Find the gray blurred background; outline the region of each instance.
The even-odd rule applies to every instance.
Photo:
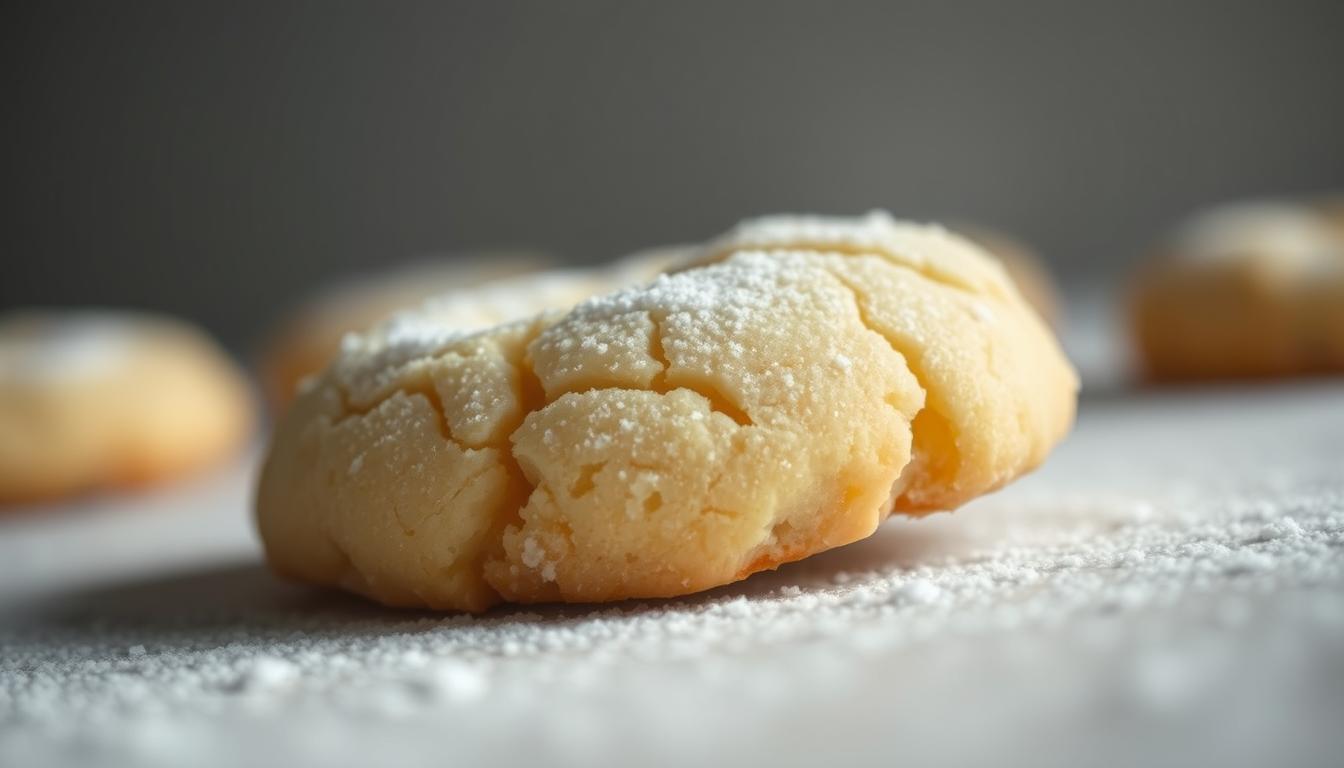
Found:
[[[4,119],[0,122],[1,304],[90,304],[154,307],[197,319],[237,349],[250,349],[288,304],[322,278],[438,252],[500,246],[546,247],[575,263],[605,259],[638,247],[707,237],[747,214],[788,210],[855,212],[881,206],[915,219],[956,217],[1001,227],[1036,245],[1067,282],[1113,279],[1171,220],[1199,205],[1229,198],[1325,191],[1344,186],[1344,2],[645,3],[539,2],[449,3],[8,3],[0,13]]]

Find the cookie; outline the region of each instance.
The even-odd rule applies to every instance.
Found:
[[[240,371],[217,346],[196,329],[168,318],[122,312],[34,311],[13,313],[0,319],[0,502],[33,501],[107,487],[150,484],[173,479],[232,456],[249,436],[254,422],[250,389]]]
[[[1157,380],[1187,380],[1271,377],[1344,370],[1344,238],[1319,209],[1299,204],[1275,202],[1225,206],[1194,218],[1167,243],[1136,278],[1130,297],[1130,315],[1138,358],[1147,377]]]
[[[347,333],[366,329],[386,319],[396,311],[445,292],[468,289],[491,281],[535,271],[544,265],[546,259],[536,255],[504,253],[500,254],[477,254],[473,257],[451,261],[408,265],[377,275],[358,276],[320,290],[283,321],[266,348],[260,367],[268,400],[278,410],[289,404],[301,379],[322,370],[338,353],[341,340]]]
[[[342,587],[390,605],[480,611],[498,602],[600,601],[690,594],[863,538],[890,514],[951,509],[1039,465],[1073,420],[1077,379],[1051,335],[1000,268],[972,244],[939,228],[903,224],[876,213],[862,219],[774,218],[749,222],[700,250],[700,265],[557,311],[467,334],[415,313],[351,341],[337,361],[297,401],[276,431],[259,487],[257,516],[268,559],[277,572],[300,581]]]
[[[1319,210],[1333,226],[1344,227],[1344,195],[1335,195],[1322,198],[1317,205]]]

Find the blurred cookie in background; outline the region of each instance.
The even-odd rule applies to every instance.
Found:
[[[450,260],[404,265],[379,274],[353,276],[318,289],[283,321],[264,351],[261,374],[268,399],[273,408],[280,410],[291,400],[298,384],[304,377],[322,370],[335,355],[345,334],[366,329],[388,318],[397,310],[417,304],[434,295],[473,287],[493,280],[532,272],[546,267],[550,259],[541,254],[522,252],[482,253]]]
[[[596,265],[596,269],[610,269],[614,274],[609,280],[625,285],[651,280],[661,273],[678,271],[693,266],[705,256],[703,246],[699,244],[671,244],[645,248],[625,255],[604,265]]]
[[[1316,206],[1319,212],[1340,238],[1344,240],[1344,194],[1329,196],[1319,201]]]
[[[1344,235],[1322,207],[1286,201],[1265,201],[1222,206],[1194,216],[1167,241],[1138,273],[1129,298],[1130,319],[1139,361],[1148,378],[1159,380],[1187,380],[1273,377],[1344,370]]]
[[[953,229],[982,247],[999,260],[1026,300],[1050,326],[1058,328],[1062,315],[1059,291],[1053,278],[1039,256],[1029,247],[1015,238],[1002,232],[978,226],[958,223],[952,226]]]
[[[1333,195],[1319,202],[1318,209],[1331,228],[1339,245],[1330,276],[1310,287],[1308,300],[1314,303],[1321,324],[1326,352],[1333,370],[1344,370],[1344,274],[1344,218],[1344,195]]]
[[[164,483],[232,457],[250,437],[255,422],[253,396],[244,375],[222,349],[197,328],[167,317],[122,311],[62,310],[24,310],[0,316],[0,503],[42,501],[91,490]]]

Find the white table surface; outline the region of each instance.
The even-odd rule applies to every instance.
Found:
[[[152,495],[86,501],[0,519],[0,765],[702,765],[964,764],[1029,765],[1337,765],[1344,761],[1344,380],[1275,385],[1089,397],[1074,433],[1040,472],[953,515],[891,522],[866,541],[694,598],[607,606],[500,609],[480,618],[387,611],[350,598],[276,582],[261,566],[248,515],[252,457],[220,475]]]

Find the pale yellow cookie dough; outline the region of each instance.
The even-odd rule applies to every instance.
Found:
[[[240,371],[207,337],[188,325],[168,318],[121,312],[31,310],[0,317],[0,502],[34,501],[103,487],[146,484],[171,479],[211,464],[235,453],[251,432],[254,416],[250,390]]]
[[[285,318],[267,345],[261,364],[261,375],[268,398],[275,408],[282,409],[292,400],[299,382],[305,377],[319,372],[338,354],[341,340],[347,333],[364,330],[386,319],[396,311],[446,292],[469,289],[487,282],[535,271],[546,264],[546,258],[535,254],[506,252],[497,254],[482,253],[446,261],[406,265],[381,274],[359,276],[322,289]]]
[[[1130,314],[1140,363],[1150,379],[1171,380],[1266,377],[1344,370],[1344,238],[1320,210],[1302,204],[1271,202],[1227,206],[1202,214],[1186,224],[1141,271],[1131,291]]]
[[[703,250],[702,265],[554,313],[470,333],[455,332],[426,314],[410,314],[349,344],[339,360],[299,398],[276,432],[259,488],[257,518],[269,561],[282,574],[311,583],[340,586],[392,605],[480,611],[499,601],[597,601],[690,594],[868,536],[892,510],[910,513],[952,508],[1036,467],[1070,427],[1077,379],[1049,333],[997,265],[966,241],[935,227],[902,224],[876,213],[860,219],[779,218],[749,222]]]

